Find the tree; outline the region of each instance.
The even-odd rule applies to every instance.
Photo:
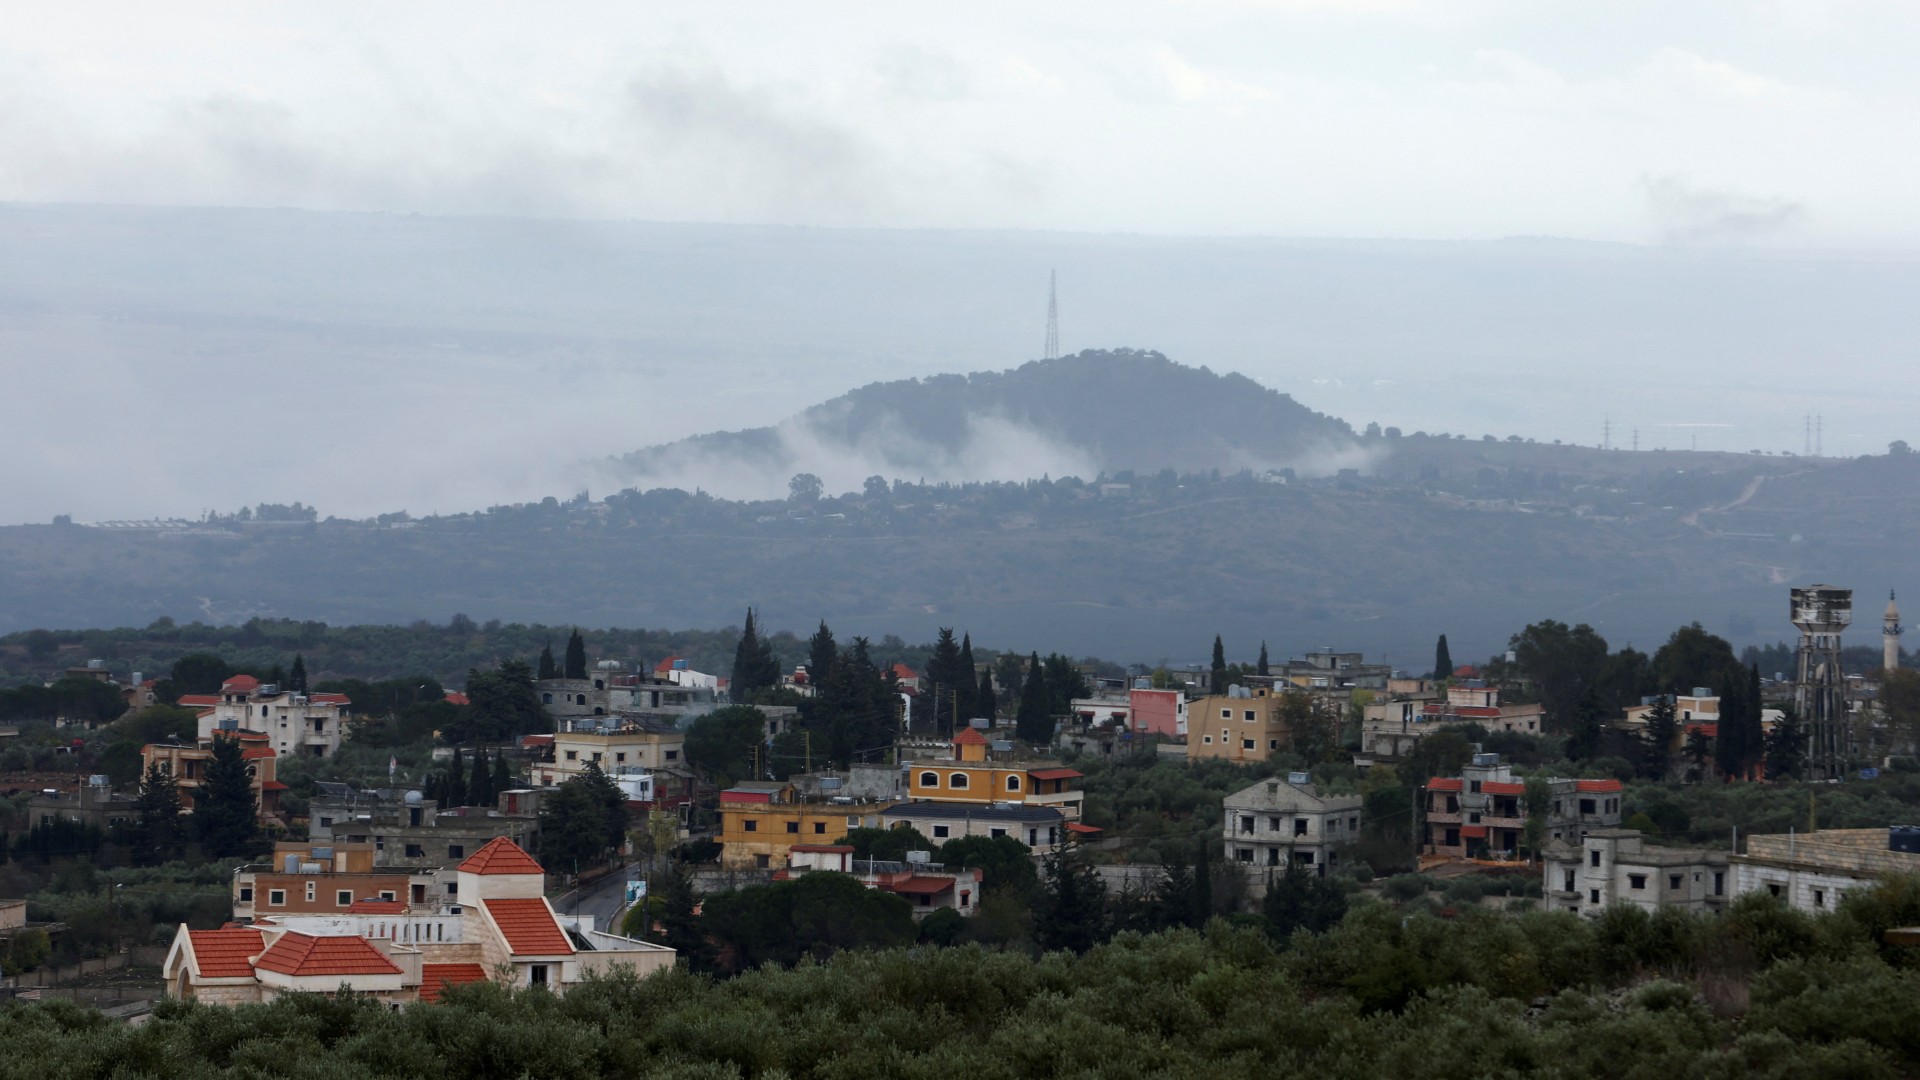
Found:
[[[1256,674],[1262,677],[1270,677],[1270,669],[1269,656],[1266,642],[1263,640],[1261,644],[1256,667]]]
[[[674,863],[653,879],[655,894],[660,901],[661,931],[658,942],[677,951],[676,961],[683,961],[691,972],[704,973],[712,970],[713,951],[696,912],[698,901],[691,872],[684,864]]]
[[[549,639],[543,646],[537,662],[536,679],[542,681],[560,678],[560,671],[551,647],[551,643]]]
[[[961,837],[949,840],[938,849],[938,860],[945,865],[973,868],[982,871],[982,889],[1011,891],[1023,897],[1028,896],[1037,885],[1038,878],[1029,849],[1013,837],[1003,835],[994,837],[976,836]]]
[[[540,703],[531,668],[524,660],[502,659],[492,672],[470,669],[465,690],[470,704],[458,727],[442,732],[449,741],[502,743],[517,740],[521,735],[552,731],[552,722]]]
[[[549,872],[572,874],[605,861],[609,854],[624,845],[626,824],[625,801],[622,792],[595,764],[589,763],[584,770],[559,786],[541,803],[539,844],[542,863]]]
[[[488,807],[493,805],[495,797],[492,787],[492,774],[485,749],[481,748],[476,751],[466,789],[467,805],[478,807]]]
[[[467,792],[468,775],[464,767],[461,748],[455,745],[452,758],[444,780],[441,794],[444,800],[443,805],[449,807],[458,807],[470,805]]]
[[[781,672],[770,642],[756,632],[754,611],[749,609],[736,651],[730,679],[730,692],[734,701],[744,703],[752,701],[755,695],[779,685]]]
[[[1718,735],[1715,741],[1716,765],[1726,781],[1749,778],[1756,766],[1764,762],[1767,752],[1762,716],[1763,707],[1758,670],[1757,665],[1742,677],[1730,677],[1721,696]]]
[[[491,795],[490,804],[497,799],[499,795],[513,788],[514,779],[503,752],[493,756],[493,768],[490,786]]]
[[[757,779],[754,760],[756,750],[766,739],[766,716],[760,709],[745,705],[733,705],[716,710],[694,720],[687,728],[684,747],[688,763],[706,774],[717,784],[723,787],[739,781]]]
[[[1339,923],[1345,915],[1347,904],[1344,892],[1335,880],[1310,873],[1301,864],[1289,862],[1285,872],[1270,882],[1261,908],[1270,933],[1276,940],[1284,942],[1299,930],[1315,933],[1323,933]]]
[[[211,742],[212,755],[202,783],[196,794],[193,818],[197,838],[208,858],[223,859],[254,854],[262,844],[257,805],[241,744],[236,738],[217,736]]]
[[[1084,953],[1106,939],[1106,886],[1087,859],[1073,846],[1057,846],[1043,858],[1041,894],[1034,913],[1034,933],[1036,942],[1043,951],[1066,950],[1076,953]]]
[[[967,724],[974,718],[983,715],[977,700],[978,688],[976,666],[969,634],[963,634],[956,668],[953,673],[956,704],[956,721],[961,725]]]
[[[76,722],[92,727],[114,720],[126,711],[126,703],[120,690],[109,684],[88,677],[74,676],[55,681],[50,687],[58,714],[70,722]]]
[[[308,676],[303,654],[297,654],[294,659],[288,676],[287,687],[291,692],[298,694],[306,694],[308,690]]]
[[[1524,828],[1526,846],[1530,857],[1537,859],[1543,854],[1549,821],[1549,814],[1552,803],[1552,787],[1544,777],[1534,774],[1525,779],[1523,797],[1527,818]]]
[[[1533,683],[1545,713],[1545,722],[1550,731],[1569,732],[1583,703],[1593,695],[1608,654],[1607,642],[1585,624],[1570,627],[1557,621],[1549,620],[1530,625],[1510,639],[1509,647],[1514,651],[1518,667]]]
[[[573,628],[565,648],[563,677],[567,679],[581,680],[587,678],[587,660],[584,640],[578,628]]]
[[[818,500],[824,492],[824,484],[816,474],[802,473],[792,477],[789,482],[789,500],[797,502],[813,502]]]
[[[1091,696],[1091,688],[1085,676],[1069,657],[1059,653],[1050,653],[1041,664],[1045,672],[1049,709],[1052,715],[1063,715],[1071,712],[1071,703],[1074,699]]]
[[[958,731],[963,719],[959,713],[961,693],[959,687],[961,655],[958,642],[951,627],[940,627],[927,666],[927,676],[933,696],[934,733],[950,735]],[[972,688],[972,675],[970,671],[966,673],[968,697]]]
[[[1435,680],[1443,680],[1452,676],[1454,668],[1446,636],[1443,632],[1438,638],[1436,645],[1434,665],[1432,676]]]
[[[1439,730],[1425,736],[1418,741],[1408,755],[1404,768],[1400,770],[1410,784],[1424,784],[1429,778],[1458,776],[1473,755],[1473,745],[1457,731]]]
[[[1642,774],[1648,779],[1658,782],[1666,778],[1671,768],[1673,745],[1679,731],[1674,694],[1661,694],[1646,715],[1645,727],[1641,737],[1640,756]]]
[[[1805,736],[1797,714],[1791,707],[1787,707],[1766,740],[1764,752],[1765,769],[1769,779],[1780,780],[1796,778],[1801,773],[1805,754]]]
[[[235,674],[235,670],[221,657],[208,653],[192,653],[178,658],[171,667],[170,678],[174,694],[216,694],[224,682]]]
[[[1920,672],[1912,668],[1898,668],[1881,673],[1880,702],[1886,717],[1894,752],[1911,754],[1920,749]]]
[[[155,761],[147,767],[135,801],[131,835],[128,845],[134,860],[141,865],[156,865],[180,858],[186,836],[182,814],[183,806],[178,787],[172,773]]]
[[[890,828],[863,827],[851,829],[833,843],[854,847],[854,858],[861,860],[871,859],[893,862],[904,862],[908,851],[932,851],[937,847],[916,829],[909,825]]]
[[[817,631],[809,640],[808,663],[808,678],[816,693],[830,680],[837,649],[835,639],[828,625],[822,620]]]
[[[1696,726],[1688,731],[1683,748],[1683,753],[1690,762],[1687,779],[1696,782],[1705,777],[1713,756],[1713,747],[1712,740],[1701,726]]]
[[[1226,693],[1227,669],[1222,639],[1217,633],[1212,646],[1211,663],[1211,693],[1216,694]]]
[[[44,660],[56,654],[60,647],[59,638],[51,631],[40,627],[26,632],[24,639],[25,647],[29,656],[37,660]]]
[[[990,667],[981,669],[975,695],[977,715],[987,720],[992,724],[998,722],[998,703],[993,681],[992,671]]]
[[[1603,729],[1600,699],[1596,691],[1589,689],[1579,700],[1575,707],[1572,719],[1566,730],[1566,746],[1568,756],[1575,760],[1590,760],[1600,754]]]
[[[1724,695],[1731,684],[1743,680],[1745,673],[1728,642],[1705,631],[1699,622],[1677,629],[1665,645],[1655,652],[1651,662],[1652,676],[1656,685],[1682,692],[1698,687],[1712,688]]]
[[[1046,675],[1037,653],[1033,652],[1030,659],[1016,715],[1016,734],[1022,740],[1034,745],[1049,745],[1054,736],[1054,723],[1050,709],[1050,699],[1046,683]]]

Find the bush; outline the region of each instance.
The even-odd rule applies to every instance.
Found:
[[[1433,885],[1432,879],[1417,873],[1395,875],[1382,886],[1382,895],[1388,899],[1403,903],[1423,896]]]

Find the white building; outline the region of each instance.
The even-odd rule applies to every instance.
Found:
[[[1322,876],[1339,868],[1340,850],[1361,837],[1363,799],[1359,796],[1318,795],[1308,773],[1290,773],[1286,779],[1269,778],[1223,798],[1225,859],[1255,866],[1282,867],[1296,865]]]
[[[1579,846],[1552,844],[1542,862],[1543,884],[1542,908],[1596,917],[1611,903],[1630,903],[1651,911],[1670,906],[1701,913],[1721,910],[1737,891],[1732,883],[1727,852],[1646,845],[1642,832],[1628,829],[1598,829],[1588,832]]]
[[[238,675],[226,681],[216,695],[181,695],[178,706],[197,710],[199,742],[207,743],[216,731],[248,730],[265,734],[276,753],[283,758],[299,756],[328,757],[337,753],[343,741],[351,704],[344,695],[323,693],[303,694],[285,690],[273,684],[263,685],[250,675]]]
[[[1920,832],[1906,826],[1887,829],[1821,830],[1807,834],[1759,835],[1747,837],[1745,854],[1731,856],[1737,893],[1764,891],[1809,914],[1832,911],[1848,893],[1875,885],[1888,873],[1920,873]]]

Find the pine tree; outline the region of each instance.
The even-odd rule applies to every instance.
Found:
[[[1021,693],[1016,718],[1016,733],[1020,739],[1035,745],[1051,744],[1054,734],[1054,725],[1050,709],[1050,697],[1044,669],[1036,651],[1031,656]]]
[[[254,854],[262,844],[257,805],[240,743],[236,738],[217,736],[212,741],[212,757],[196,796],[193,817],[197,837],[208,858],[223,859]]]
[[[978,677],[969,634],[963,634],[956,669],[953,674],[956,693],[955,713],[957,726],[965,726],[974,718],[983,715],[978,700]]]
[[[827,624],[822,620],[817,631],[809,640],[808,667],[808,677],[817,694],[831,679],[837,648],[833,635]]]
[[[1268,651],[1266,642],[1262,640],[1257,663],[1256,674],[1262,677],[1271,676]]]
[[[1203,928],[1213,915],[1212,868],[1211,864],[1212,844],[1203,839],[1197,843],[1191,904],[1190,925]]]
[[[585,642],[579,630],[574,628],[566,645],[564,663],[564,677],[568,679],[587,679],[587,664]]]
[[[515,782],[504,753],[496,753],[493,758],[493,768],[490,788],[493,799],[497,800],[501,794],[514,788]]]
[[[933,716],[936,734],[950,734],[958,731],[957,709],[960,695],[957,689],[960,663],[960,650],[951,627],[941,627],[927,664],[927,677],[933,697]]]
[[[781,672],[769,639],[763,637],[756,630],[754,612],[750,607],[736,651],[730,681],[730,694],[736,703],[751,702],[759,692],[779,685]]]
[[[154,761],[146,770],[135,802],[133,829],[130,846],[136,862],[142,865],[155,865],[179,858],[185,837],[182,814],[182,802],[177,784],[171,772]]]
[[[1211,694],[1225,694],[1227,689],[1227,666],[1221,637],[1217,634],[1212,647],[1211,670]]]
[[[456,745],[450,765],[446,773],[446,786],[445,791],[446,805],[453,807],[467,806],[466,775],[461,748]]]
[[[1084,857],[1071,847],[1055,847],[1043,860],[1043,889],[1033,922],[1035,942],[1043,951],[1064,950],[1083,954],[1106,939],[1106,890],[1104,882]]]
[[[713,948],[695,910],[698,903],[691,872],[684,864],[676,863],[655,880],[661,907],[662,944],[676,950],[676,960],[683,961],[691,972],[698,974],[710,971],[713,965]]]
[[[491,787],[491,773],[485,749],[483,748],[476,752],[467,786],[467,794],[468,806],[489,807],[494,802]]]
[[[1767,778],[1774,780],[1792,779],[1799,775],[1805,757],[1804,736],[1797,715],[1791,707],[1787,707],[1767,738],[1765,746],[1765,766]]]
[[[998,722],[998,704],[992,677],[992,672],[989,668],[981,670],[975,697],[977,704],[977,714],[991,723]]]
[[[559,678],[560,672],[551,648],[551,643],[549,639],[543,646],[538,661],[536,678],[541,681]]]
[[[1752,753],[1761,749],[1747,746],[1747,726],[1744,721],[1748,708],[1746,679],[1733,679],[1721,693],[1718,733],[1715,743],[1715,766],[1726,782],[1745,777],[1745,765]]]
[[[288,677],[288,690],[297,694],[304,694],[308,692],[308,676],[302,653],[295,655]]]
[[[1452,676],[1454,670],[1446,635],[1440,634],[1436,644],[1434,667],[1432,678],[1436,680],[1443,680]]]
[[[1672,744],[1678,730],[1674,694],[1661,694],[1648,713],[1641,743],[1641,764],[1644,777],[1656,782],[1663,781],[1670,770],[1672,761]]]

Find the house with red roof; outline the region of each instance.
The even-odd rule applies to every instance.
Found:
[[[1518,776],[1493,753],[1477,753],[1459,776],[1429,778],[1421,793],[1424,822],[1421,853],[1446,857],[1515,859],[1521,856],[1532,811],[1527,801],[1527,777]],[[1544,777],[1544,805],[1540,807],[1542,850],[1555,843],[1578,846],[1592,830],[1618,827],[1621,821],[1622,783],[1616,779],[1575,779]]]
[[[544,896],[541,865],[511,840],[501,836],[459,864],[451,890],[439,903],[423,909],[394,900],[359,901],[336,913],[270,915],[249,925],[202,931],[180,926],[162,969],[169,996],[225,1004],[269,1001],[283,993],[335,993],[343,986],[396,1006],[437,1001],[449,987],[482,980],[561,993],[585,980],[625,969],[643,976],[673,966],[674,950],[595,929],[592,917],[560,916]]]
[[[216,737],[231,737],[241,742],[247,771],[254,793],[260,819],[264,823],[276,822],[279,816],[279,800],[288,785],[277,780],[278,755],[264,734],[248,731],[234,731],[210,737],[193,745],[167,743],[142,746],[142,772],[155,765],[172,774],[179,790],[183,807],[190,812],[213,758],[212,739]]]
[[[951,909],[970,917],[977,911],[982,873],[972,868],[946,866],[929,860],[927,852],[910,852],[905,862],[856,858],[850,845],[798,844],[789,849],[787,867],[774,873],[774,880],[791,880],[811,872],[835,872],[849,874],[868,888],[906,898],[916,920],[940,910]]]
[[[339,752],[352,704],[344,694],[294,692],[273,684],[262,685],[255,677],[242,674],[229,678],[215,695],[183,695],[179,705],[197,710],[199,740],[204,742],[217,732],[250,731],[266,735],[268,743],[280,757],[302,756],[327,757]]]

